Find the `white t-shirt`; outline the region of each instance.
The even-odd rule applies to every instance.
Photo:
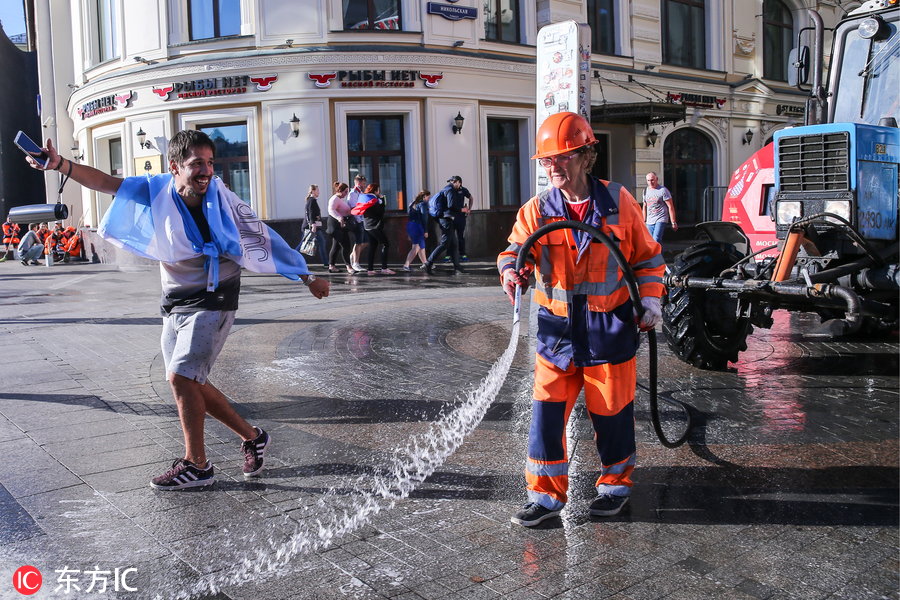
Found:
[[[643,200],[646,207],[646,224],[651,225],[661,222],[670,223],[669,214],[666,202],[673,199],[667,187],[661,186],[655,189],[648,187],[646,188],[643,195]]]

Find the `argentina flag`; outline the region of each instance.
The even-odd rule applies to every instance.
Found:
[[[293,280],[310,273],[303,256],[291,247],[253,212],[252,208],[226,187],[218,177],[213,178],[204,197],[203,212],[208,222],[212,241],[204,243],[200,232],[174,188],[174,178],[170,173],[152,176],[125,178],[100,224],[98,234],[112,244],[142,257],[169,263],[206,255],[209,291],[214,290],[218,283],[218,257],[224,257],[253,272],[278,274]]]

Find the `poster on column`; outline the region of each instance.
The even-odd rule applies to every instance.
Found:
[[[591,31],[589,25],[570,21],[565,21],[545,26],[538,32],[537,47],[536,91],[536,127],[538,128],[549,115],[559,112],[577,112],[590,121],[590,81]],[[545,189],[549,185],[544,169],[536,165],[536,194]]]

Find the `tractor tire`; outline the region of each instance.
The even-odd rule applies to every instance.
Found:
[[[749,319],[737,317],[737,300],[724,292],[712,292],[700,289],[671,288],[663,299],[663,332],[669,347],[681,360],[701,369],[722,371],[727,369],[728,362],[737,362],[739,352],[747,349],[746,338],[752,331]],[[690,247],[676,258],[669,272],[677,276],[716,277],[725,269],[738,262],[743,257],[731,244],[710,241]]]

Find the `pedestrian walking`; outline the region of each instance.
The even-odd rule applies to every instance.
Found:
[[[333,193],[328,202],[328,216],[327,232],[332,241],[329,256],[329,272],[337,272],[336,259],[339,251],[342,254],[348,273],[354,274],[358,271],[353,267],[351,252],[354,245],[355,235],[355,222],[351,213],[351,208],[346,201],[349,191],[348,184],[336,181],[332,185]]]
[[[423,270],[427,259],[425,249],[426,239],[428,235],[427,229],[428,221],[428,207],[427,200],[431,195],[429,190],[421,190],[407,210],[408,218],[406,229],[411,245],[402,269],[407,272],[411,271],[411,262],[418,256],[422,264]]]
[[[305,205],[305,228],[312,230],[316,237],[316,250],[324,268],[328,266],[328,239],[321,218],[321,211],[318,201],[320,192],[317,184],[310,184]]]
[[[138,176],[122,179],[59,156],[50,139],[43,150],[48,158],[43,168],[30,156],[26,159],[34,169],[59,171],[86,188],[115,196],[99,225],[98,234],[115,245],[136,254],[160,261],[163,325],[161,344],[168,380],[177,405],[185,446],[184,458],[176,459],[168,470],[151,480],[150,485],[158,490],[174,490],[211,485],[215,481],[213,465],[206,455],[204,440],[204,422],[207,414],[225,424],[241,438],[244,477],[255,477],[261,474],[272,437],[264,430],[247,422],[207,377],[226,340],[238,306],[241,269],[278,274],[304,282],[313,296],[320,299],[329,294],[329,282],[311,275],[301,254],[290,248],[278,234],[267,227],[244,202],[222,184],[214,172],[215,144],[204,132],[189,130],[176,133],[168,143],[168,173],[154,176]],[[257,250],[261,241],[270,252],[263,258]]]
[[[353,238],[352,261],[352,268],[359,273],[363,270],[361,266],[362,254],[366,249],[369,242],[369,238],[364,226],[364,221],[362,216],[350,216],[350,223],[353,227],[352,234]],[[358,203],[361,195],[365,193],[365,189],[367,184],[367,179],[363,174],[359,173],[354,178],[354,186],[350,191],[346,199],[347,203],[351,209]]]
[[[575,113],[563,112],[549,116],[537,131],[535,158],[545,170],[551,187],[520,207],[509,241],[511,245],[497,257],[504,290],[513,301],[516,284],[526,287],[532,270],[535,276],[534,301],[539,305],[535,375],[525,475],[528,502],[510,521],[529,528],[558,515],[567,503],[569,457],[566,442],[566,424],[582,387],[601,463],[600,475],[596,483],[597,496],[588,509],[592,516],[618,515],[630,496],[635,458],[634,407],[638,329],[654,328],[661,318],[660,302],[664,266],[659,244],[653,241],[641,218],[641,211],[631,194],[620,184],[600,180],[589,175],[597,154],[593,146],[597,141],[587,120]],[[622,272],[604,244],[592,243],[593,237],[579,230],[561,229],[536,240],[519,274],[514,269],[521,246],[541,225],[562,220],[579,220],[598,228],[614,240],[637,276],[644,314],[638,325]]]
[[[429,201],[429,213],[437,220],[441,235],[439,244],[432,252],[425,264],[425,270],[429,275],[433,273],[433,264],[447,252],[453,264],[455,274],[465,272],[460,263],[460,236],[458,232],[460,225],[464,228],[464,215],[465,197],[462,191],[462,180],[460,176],[456,175],[448,179],[445,187]]]
[[[446,181],[452,186],[450,192],[453,196],[453,200],[448,203],[455,207],[459,207],[459,211],[454,215],[454,222],[458,243],[458,249],[461,262],[468,262],[469,259],[467,253],[465,232],[466,232],[467,219],[474,204],[474,200],[470,191],[462,185],[462,179],[459,175],[455,175]],[[446,256],[445,261],[450,260]]]
[[[362,215],[364,220],[364,227],[369,237],[368,252],[368,275],[382,274],[387,275],[394,275],[394,271],[388,268],[388,256],[390,245],[389,241],[384,231],[384,217],[386,209],[386,199],[381,193],[379,183],[371,183],[366,187],[365,194],[359,197],[358,203],[353,210]],[[381,252],[381,270],[376,272],[374,267],[377,250],[380,246]]]
[[[659,185],[658,175],[654,172],[649,172],[646,176],[647,187],[644,192],[642,209],[645,222],[655,242],[661,243],[667,224],[671,225],[673,231],[678,231],[678,225],[676,220],[674,203],[671,193],[666,187]]]

